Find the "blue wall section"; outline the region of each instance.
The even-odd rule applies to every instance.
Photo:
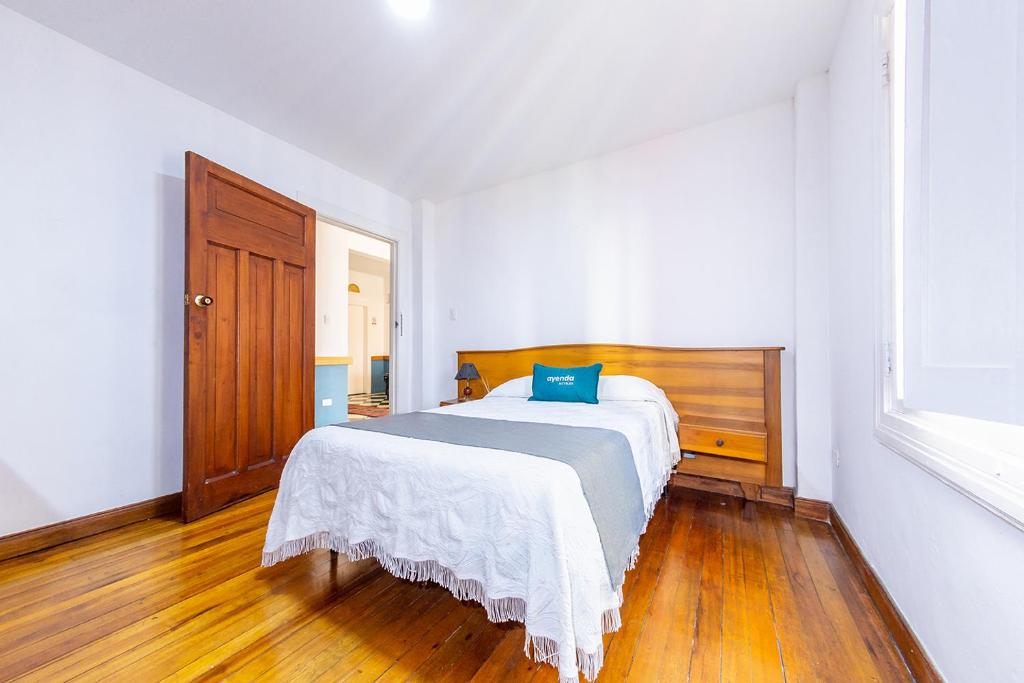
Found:
[[[377,360],[371,360],[371,393],[383,393],[385,389],[384,374],[389,372],[389,360]]]
[[[315,369],[315,426],[318,427],[347,421],[348,365],[317,365]],[[333,399],[333,406],[323,406],[321,402],[326,398]]]

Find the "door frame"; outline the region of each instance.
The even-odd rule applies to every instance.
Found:
[[[390,411],[393,415],[397,410],[400,383],[396,370],[400,363],[399,341],[404,335],[404,322],[399,305],[399,262],[400,238],[393,238],[383,235],[377,230],[364,228],[353,222],[368,223],[369,221],[335,219],[329,212],[321,212],[316,203],[307,199],[303,201],[317,210],[317,220],[327,224],[387,243],[390,249],[389,274],[390,285],[389,320],[389,401]],[[366,367],[366,374],[369,375],[370,367]]]

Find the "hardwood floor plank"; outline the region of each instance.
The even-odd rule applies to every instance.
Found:
[[[269,568],[261,590],[255,590],[250,585],[254,581],[249,573],[241,575],[215,588],[173,605],[155,614],[153,618],[139,621],[100,638],[95,639],[59,658],[51,661],[27,674],[22,680],[43,682],[55,680],[64,680],[84,675],[91,670],[99,670],[101,675],[107,675],[191,635],[198,635],[202,642],[208,643],[213,630],[244,617],[245,611],[266,603],[275,607],[281,602],[281,596],[266,596],[276,583],[279,590],[288,590],[293,582],[301,584],[295,589],[307,592],[318,590],[316,580],[326,575],[326,568],[306,574],[291,575],[286,569]]]
[[[666,498],[659,504],[642,542],[637,568],[627,574],[627,579],[624,585],[624,601],[620,611],[622,626],[618,631],[606,637],[604,665],[600,674],[611,680],[625,680],[631,667],[646,613],[654,594],[667,550],[666,540],[671,529],[670,499]]]
[[[38,611],[31,611],[0,624],[0,640],[6,643],[6,649],[0,652],[0,671],[26,672],[48,660],[65,654],[93,639],[104,636],[241,573],[252,567],[252,558],[238,552],[251,544],[263,532],[255,531],[191,556],[141,573]],[[38,645],[44,638],[54,643],[54,648],[45,650]],[[58,633],[63,635],[57,639],[49,638]],[[181,576],[188,576],[188,581],[181,581]]]
[[[690,498],[672,505],[671,518],[672,524],[661,569],[649,609],[646,614],[628,675],[630,681],[649,681],[657,679],[670,636],[672,623],[680,618],[677,593],[680,588],[685,568],[683,562],[688,539],[691,531],[696,502]]]
[[[192,650],[193,658],[177,670],[167,671],[162,666],[145,677],[150,681],[163,672],[165,680],[185,680],[210,681],[251,680],[250,670],[258,675],[276,662],[281,661],[291,651],[276,646],[315,620],[327,616],[332,619],[357,620],[379,603],[381,599],[394,585],[394,578],[380,570],[372,572],[373,580],[349,592],[338,593],[333,588],[320,595],[314,595],[310,604],[299,599],[295,610],[282,613],[266,613],[248,624],[249,628],[235,637],[208,651]],[[312,637],[315,633],[307,632],[302,635]],[[185,650],[181,653],[186,656],[191,653]]]
[[[497,644],[503,636],[501,629],[489,622],[483,608],[472,610],[470,617],[464,622],[451,635],[407,680],[432,683],[438,681],[464,682],[470,679],[482,665],[487,655]]]
[[[0,563],[0,599],[5,600],[10,597],[10,592],[27,585],[34,586],[41,582],[66,580],[86,570],[111,562],[122,564],[134,553],[147,551],[157,546],[173,547],[191,535],[212,528],[230,531],[239,520],[265,520],[273,504],[273,496],[260,496],[240,503],[224,511],[224,516],[213,519],[205,519],[190,525],[183,525],[179,520],[170,518],[157,518],[134,524],[112,531],[95,535],[9,560]],[[110,538],[117,538],[117,543],[110,544]]]
[[[471,605],[467,602],[457,602],[452,597],[450,610],[443,619],[426,632],[423,637],[419,640],[395,662],[382,673],[376,680],[382,683],[396,683],[407,680],[415,671],[419,670],[432,655],[467,622],[469,618],[481,608]]]
[[[357,648],[322,672],[316,680],[329,681],[374,681],[420,640],[429,629],[442,621],[452,608],[450,596],[444,589],[433,585],[417,610],[405,612],[401,622],[389,629],[371,637]]]
[[[829,680],[830,675],[827,658],[828,649],[818,632],[820,625],[816,617],[818,609],[816,595],[812,603],[806,594],[805,586],[809,580],[792,577],[776,533],[775,519],[770,508],[759,505],[755,519],[766,574],[769,597],[787,683]]]
[[[814,547],[812,534],[805,524],[808,520],[775,514],[780,536],[797,547],[819,602],[823,626],[831,642],[831,647],[838,661],[842,663],[844,671],[858,680],[869,681],[879,681],[879,675],[858,633],[844,601],[839,594],[832,576],[824,560]]]
[[[689,671],[697,619],[705,545],[708,534],[706,525],[696,522],[697,504],[696,497],[692,496],[694,508],[690,515],[689,530],[683,554],[679,561],[680,573],[673,606],[675,617],[668,626],[668,633],[658,673],[658,681],[681,681],[686,679]]]
[[[528,681],[532,680],[539,668],[543,666],[524,655],[525,628],[521,626],[507,628],[507,633],[471,680],[475,683],[499,683]]]
[[[832,530],[825,525],[811,524],[811,528],[829,565],[840,591],[855,619],[859,632],[882,675],[884,681],[912,681],[913,677],[903,660],[883,620],[849,558],[844,553],[839,543],[828,542],[835,539]]]
[[[781,682],[785,680],[768,590],[766,570],[756,531],[756,520],[744,518],[742,511],[743,502],[736,498],[729,504],[735,511],[729,518],[730,525],[723,536],[725,568],[724,581],[722,680]]]
[[[842,645],[839,634],[830,619],[828,612],[823,603],[794,528],[789,522],[795,518],[780,510],[769,510],[788,573],[790,582],[794,589],[797,607],[805,620],[810,619],[812,628],[805,630],[811,638],[815,647],[818,680],[850,680],[850,676],[863,675],[867,673],[860,670],[859,661]],[[819,655],[824,652],[829,652],[829,660],[826,664]],[[873,680],[867,677],[859,680]]]
[[[332,569],[328,553],[320,550],[264,569],[258,565],[273,493],[244,502],[187,526],[172,520],[150,520],[0,563],[0,681],[20,678],[23,682],[136,680],[243,681],[446,681],[558,683],[557,670],[523,656],[523,625],[490,623],[477,603],[458,601],[438,586],[399,581],[370,560],[354,563],[342,560]],[[739,501],[678,488],[661,501],[642,540],[638,566],[626,576],[621,630],[605,636],[605,665],[598,681],[785,681],[912,680],[870,597],[828,526],[794,518],[790,510],[759,504],[752,519],[744,519]]]
[[[189,601],[189,611],[199,609],[198,617],[192,618],[161,613],[156,618],[122,630],[112,636],[130,639],[147,623],[175,624],[173,628],[162,630],[122,655],[114,654],[100,665],[91,669],[80,678],[84,681],[104,681],[116,677],[129,667],[138,672],[145,672],[154,679],[170,674],[193,661],[199,656],[237,637],[271,615],[276,618],[302,615],[329,596],[358,589],[379,573],[374,566],[367,563],[355,563],[339,567],[337,575],[331,575],[329,562],[313,563],[309,573],[269,575],[275,568],[252,570],[223,585],[200,594]],[[262,597],[257,586],[265,586],[266,594]],[[227,598],[220,592],[226,589],[233,598]]]
[[[348,619],[341,614],[345,611],[344,603],[337,604],[325,613],[305,623],[303,627],[276,641],[271,648],[265,648],[265,654],[231,675],[231,679],[239,681],[294,680],[312,680],[338,660],[348,657],[369,641],[386,637],[392,632],[403,628],[407,616],[418,614],[434,595],[429,589],[421,585],[394,579],[392,583],[374,604],[356,619]]]
[[[820,546],[820,539],[811,527],[820,527],[825,530],[826,524],[801,518],[783,521],[792,527],[796,534],[828,620],[832,625],[846,658],[851,662],[850,670],[862,680],[895,680],[885,677],[876,665],[876,661],[867,642],[862,637],[855,616],[864,617],[859,609],[850,610],[850,604],[837,583],[831,568]]]
[[[0,603],[0,619],[13,612],[19,612],[50,602],[58,602],[73,598],[98,588],[124,580],[150,569],[211,547],[231,537],[263,529],[260,518],[241,521],[228,532],[224,527],[209,526],[201,529],[190,529],[191,533],[169,537],[171,541],[164,543],[144,543],[121,555],[91,566],[81,566],[73,573],[59,572],[53,579],[28,581],[21,591],[7,596]]]
[[[724,588],[723,577],[723,532],[729,513],[728,503],[723,496],[709,496],[702,505],[698,505],[695,523],[706,527],[700,593],[689,671],[689,681],[721,681],[722,665],[723,593]]]

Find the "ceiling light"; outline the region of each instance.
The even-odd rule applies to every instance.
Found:
[[[388,0],[388,3],[394,12],[403,18],[413,20],[423,19],[429,11],[430,0]]]

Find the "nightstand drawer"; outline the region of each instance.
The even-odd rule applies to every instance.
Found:
[[[679,433],[680,443],[680,448],[685,451],[691,451],[757,461],[765,461],[767,452],[765,435],[746,432],[734,432],[685,424],[681,424]]]

